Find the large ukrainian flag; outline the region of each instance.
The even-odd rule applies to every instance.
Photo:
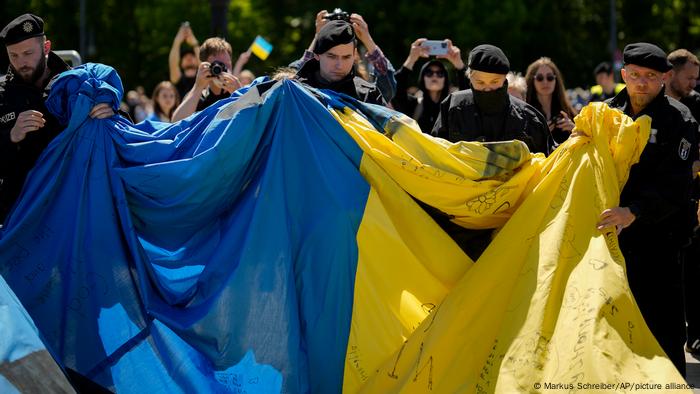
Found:
[[[548,158],[530,154],[522,142],[451,144],[423,135],[413,122],[394,112],[329,92],[309,91],[291,80],[254,87],[174,125],[147,123],[134,126],[122,119],[94,120],[87,116],[94,102],[118,103],[123,90],[117,74],[109,67],[88,64],[60,76],[46,105],[69,126],[43,154],[10,217],[0,239],[0,271],[32,317],[48,349],[61,366],[76,371],[117,392],[482,392],[537,391],[536,383],[637,382],[681,383],[681,379],[648,331],[626,285],[623,260],[613,233],[594,230],[602,208],[615,206],[630,165],[638,159],[649,131],[649,118],[632,120],[602,104],[588,107],[576,120],[580,136],[571,139]],[[424,211],[415,200],[440,210],[465,227],[499,229],[488,249],[475,265]]]

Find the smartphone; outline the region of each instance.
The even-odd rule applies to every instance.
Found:
[[[181,27],[189,27],[190,25],[189,21],[185,21],[181,23]]]
[[[427,40],[422,42],[421,46],[429,48],[429,55],[434,56],[446,55],[448,51],[448,46],[446,41],[442,40]]]

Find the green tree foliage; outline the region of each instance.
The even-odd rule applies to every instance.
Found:
[[[557,63],[564,74],[568,86],[585,86],[593,83],[592,68],[601,61],[611,59],[609,48],[609,1],[592,2],[581,0],[436,0],[429,2],[374,0],[339,0],[335,3],[311,0],[231,0],[227,15],[229,40],[234,48],[234,62],[239,53],[246,50],[256,35],[262,35],[274,45],[273,54],[264,62],[253,56],[247,66],[257,74],[267,73],[300,57],[313,36],[315,16],[318,10],[337,7],[363,15],[375,40],[396,67],[405,61],[411,41],[422,36],[432,39],[450,38],[461,48],[465,61],[470,48],[481,43],[492,43],[503,48],[510,59],[513,69],[524,72],[528,64],[541,56],[549,56]],[[96,61],[115,66],[128,89],[142,84],[148,93],[159,81],[167,78],[167,56],[174,36],[181,22],[188,20],[201,43],[212,32],[210,0],[86,0],[88,48],[82,55],[85,61]],[[700,2],[688,0],[616,0],[618,44],[620,50],[629,42],[642,41],[655,42],[667,51],[682,47],[697,51],[700,47]],[[55,49],[78,49],[80,44],[79,0],[0,0],[3,11],[0,21],[3,25],[21,13],[32,12],[42,16],[47,24],[47,31]]]

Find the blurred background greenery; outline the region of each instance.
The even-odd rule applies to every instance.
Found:
[[[234,49],[234,62],[240,52],[247,49],[256,35],[261,35],[275,46],[265,63],[253,56],[247,66],[259,76],[300,57],[313,36],[315,14],[322,9],[331,10],[336,7],[361,14],[368,23],[374,39],[397,68],[403,63],[413,40],[419,37],[434,39],[450,38],[461,50],[465,61],[470,48],[481,43],[491,43],[501,47],[509,57],[513,69],[523,72],[529,63],[541,56],[550,56],[563,72],[568,87],[594,85],[592,70],[601,61],[614,59],[610,47],[611,15],[615,16],[615,46],[619,51],[629,42],[642,41],[653,42],[668,51],[682,47],[695,52],[700,48],[700,0],[621,0],[599,1],[567,0],[434,0],[430,2],[371,0],[339,0],[335,2],[303,0],[0,0],[3,11],[0,22],[3,26],[15,17],[28,11],[45,18],[47,34],[55,49],[81,49],[82,60],[109,64],[117,69],[127,90],[141,84],[149,93],[158,81],[168,79],[167,56],[175,34],[183,21],[189,21],[200,43],[217,32],[229,40]],[[81,3],[84,4],[84,23],[81,30]],[[5,59],[0,64],[3,69],[7,64]]]

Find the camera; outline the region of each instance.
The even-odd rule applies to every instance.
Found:
[[[228,71],[226,66],[223,62],[219,61],[213,61],[210,66],[210,71],[213,76],[217,76],[224,72]]]
[[[329,13],[324,16],[324,19],[326,19],[330,21],[335,20],[344,20],[342,21],[350,22],[350,13],[346,12],[339,8],[335,8],[332,13]]]

